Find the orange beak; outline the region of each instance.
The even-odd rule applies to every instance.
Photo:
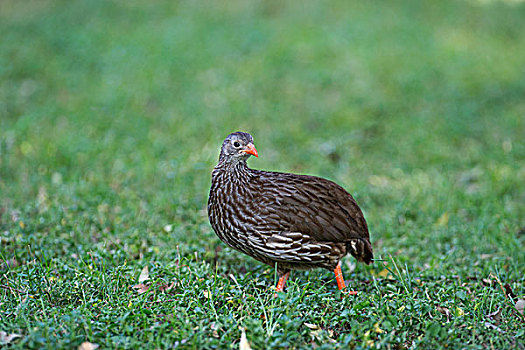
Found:
[[[252,143],[249,143],[246,147],[248,148],[242,151],[248,154],[253,155],[256,157],[258,157],[258,153],[256,149]]]

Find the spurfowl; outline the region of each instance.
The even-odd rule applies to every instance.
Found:
[[[277,291],[282,291],[292,269],[306,270],[319,267],[334,271],[339,290],[345,288],[340,263],[341,258],[349,253],[359,261],[370,264],[373,258],[373,254],[367,224],[361,210],[351,195],[340,186],[331,181],[313,176],[255,170],[248,167],[245,161],[252,155],[258,157],[251,134],[242,132],[236,132],[229,135],[223,142],[218,163],[212,173],[212,183],[208,203],[208,215],[212,227],[220,239],[233,248],[277,269],[279,277]]]

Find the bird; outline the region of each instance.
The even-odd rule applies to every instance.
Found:
[[[250,156],[258,157],[253,138],[249,133],[239,131],[229,134],[222,143],[218,162],[212,171],[207,210],[211,226],[218,237],[230,247],[276,269],[279,278],[275,291],[282,293],[291,270],[308,270],[316,268],[323,268],[334,272],[339,291],[346,288],[341,268],[341,259],[348,254],[352,255],[357,261],[369,264],[373,261],[373,253],[367,221],[353,196],[339,185],[329,180],[316,176],[279,172],[257,170],[248,167],[247,160]],[[352,296],[358,292],[344,290]]]

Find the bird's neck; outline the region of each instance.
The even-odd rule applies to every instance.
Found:
[[[220,175],[229,177],[230,180],[242,182],[249,181],[253,174],[253,170],[247,166],[246,160],[233,161],[219,160],[219,162],[214,169],[214,175]]]

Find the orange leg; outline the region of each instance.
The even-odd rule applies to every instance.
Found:
[[[286,282],[290,274],[290,272],[288,272],[286,273],[280,277],[277,285],[276,290],[278,292],[282,292],[284,288]]]
[[[337,266],[334,271],[339,291],[340,290],[342,290],[346,288],[341,268],[341,264],[339,262]],[[355,291],[347,291],[346,294],[351,295],[355,295],[358,293]]]

